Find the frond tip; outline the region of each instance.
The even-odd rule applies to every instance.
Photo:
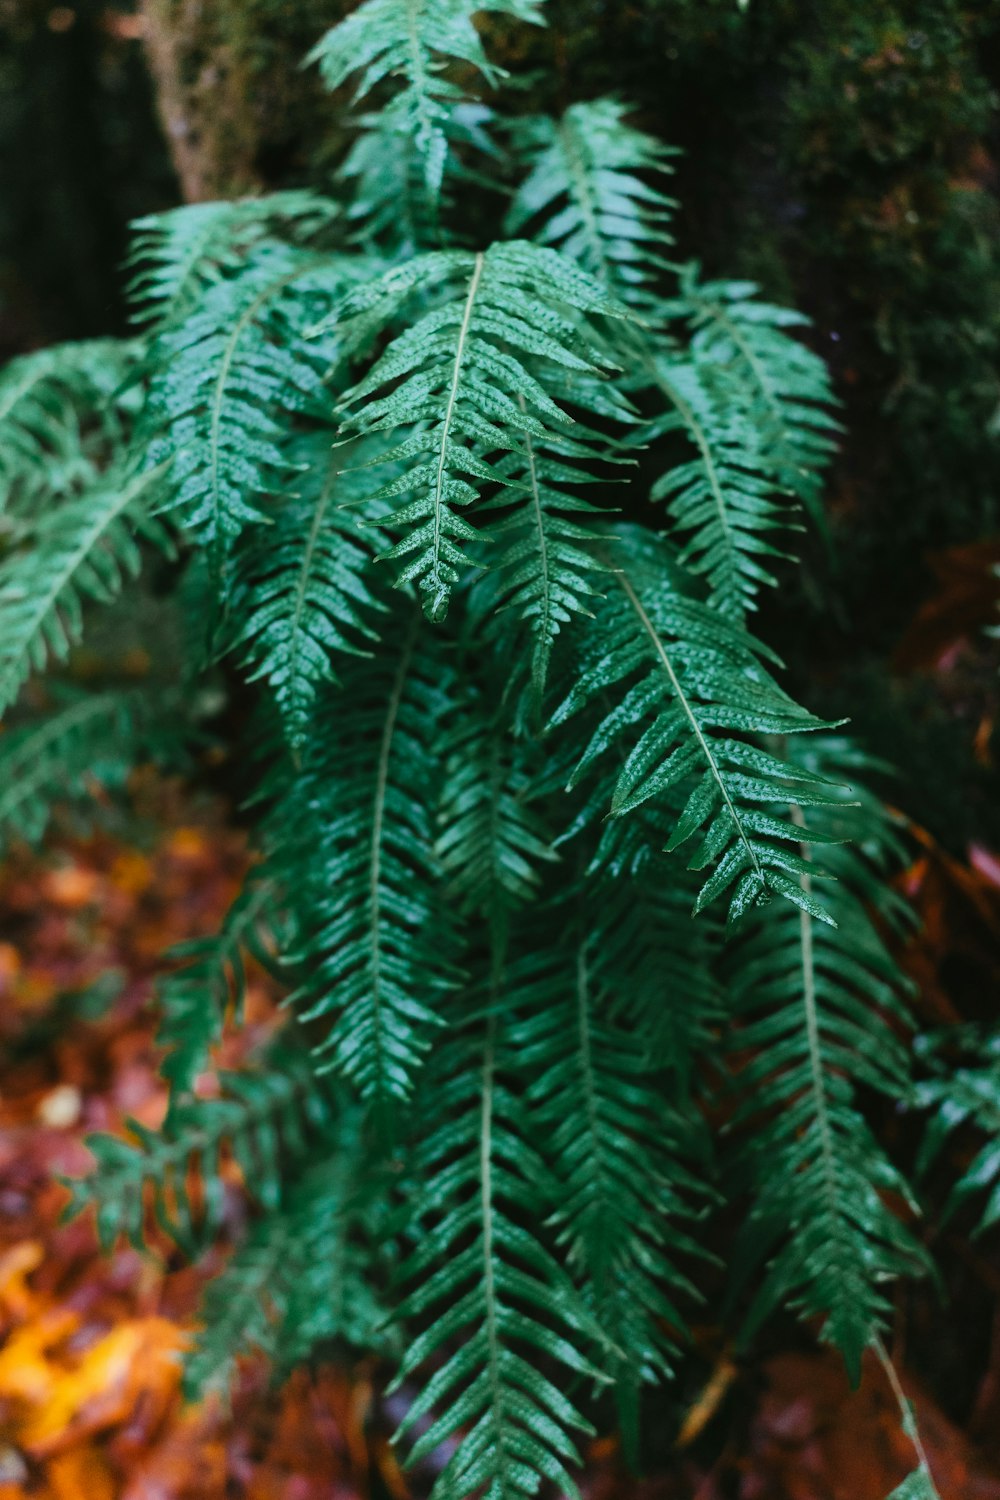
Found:
[[[595,612],[595,624],[584,634],[581,666],[574,686],[552,718],[561,725],[597,704],[613,704],[586,728],[590,739],[570,779],[570,787],[618,746],[632,744],[612,786],[610,815],[622,818],[654,798],[675,809],[668,851],[701,836],[688,867],[698,870],[715,865],[697,896],[697,911],[728,891],[732,921],[773,892],[829,922],[827,912],[799,882],[805,864],[796,847],[801,839],[824,841],[823,832],[800,832],[780,810],[781,804],[830,800],[830,784],[811,770],[785,762],[735,734],[797,734],[823,726],[779,688],[759,663],[764,650],[746,634],[682,592],[680,575],[664,545],[632,529],[619,535],[622,545],[613,554],[617,585]]]

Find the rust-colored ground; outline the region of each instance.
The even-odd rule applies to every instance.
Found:
[[[179,790],[151,782],[137,787],[141,830],[80,840],[54,838],[42,856],[17,855],[5,864],[0,885],[0,1500],[320,1500],[370,1494],[401,1498],[406,1489],[388,1448],[371,1369],[301,1371],[277,1393],[269,1393],[264,1369],[248,1367],[230,1409],[186,1407],[180,1396],[178,1357],[194,1324],[200,1286],[222,1264],[222,1246],[195,1269],[173,1256],[123,1248],[104,1259],[88,1221],[59,1222],[67,1195],[57,1178],[87,1170],[86,1132],[119,1129],[128,1115],[155,1125],[165,1105],[157,1070],[150,979],[164,951],[180,940],[213,930],[234,895],[247,862],[244,840],[210,803],[195,808]],[[912,1467],[912,1451],[884,1376],[874,1364],[852,1393],[835,1357],[788,1352],[748,1371],[720,1359],[688,1413],[683,1443],[658,1475],[638,1483],[624,1475],[613,1440],[597,1440],[589,1455],[584,1487],[589,1500],[677,1500],[882,1500]],[[1000,1500],[1000,1481],[987,1459],[1000,1460],[1000,1370],[985,1374],[971,1436],[948,1421],[916,1386],[909,1386],[943,1500]],[[910,872],[911,893],[941,906],[941,883],[976,881],[983,923],[998,910],[991,869],[951,871],[928,849]],[[273,999],[258,979],[249,997],[250,1037],[274,1023]],[[238,1182],[232,1182],[232,1223],[244,1212]],[[229,1065],[238,1064],[244,1040],[224,1043]],[[926,946],[912,955],[917,965],[933,962]],[[114,975],[117,998],[99,989]]]

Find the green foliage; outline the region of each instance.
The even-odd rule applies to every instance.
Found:
[[[408,1098],[416,1073],[441,1024],[435,1004],[453,983],[447,913],[437,897],[438,864],[426,795],[440,779],[434,751],[446,708],[447,670],[434,652],[418,652],[417,615],[407,620],[397,613],[393,624],[394,654],[383,652],[375,663],[361,662],[345,676],[345,699],[329,698],[301,766],[277,806],[269,870],[294,896],[303,976],[292,997],[306,1024],[333,1018],[316,1043],[321,1068],[335,1067],[356,1084],[363,1098],[386,1102]]]
[[[322,431],[289,449],[289,472],[302,476],[278,498],[277,528],[259,527],[239,560],[233,613],[238,623],[236,645],[252,680],[266,678],[293,749],[305,748],[321,684],[336,680],[333,659],[340,652],[368,655],[376,638],[380,612],[386,609],[367,573],[373,554],[360,532],[356,517],[346,510],[367,478],[365,471],[344,473],[339,466],[345,459],[340,449],[330,449],[329,435]]]
[[[301,328],[316,317],[337,285],[336,269],[310,252],[275,240],[262,240],[230,276],[209,279],[193,314],[170,321],[155,338],[148,357],[154,366],[143,424],[148,459],[168,466],[169,506],[198,542],[209,549],[217,570],[222,568],[232,543],[244,526],[263,521],[265,501],[286,487],[294,471],[281,439],[290,423],[301,415],[321,421],[329,405],[323,377],[333,350],[301,339]]]
[[[94,786],[120,787],[144,747],[144,723],[148,716],[148,706],[138,694],[114,690],[85,693],[65,689],[57,694],[53,710],[16,721],[0,737],[0,845],[7,846],[14,837],[37,843],[47,828],[54,805],[70,800],[79,804]]]
[[[665,250],[671,245],[668,226],[675,202],[651,182],[669,170],[670,150],[657,140],[625,123],[626,106],[612,98],[571,106],[558,122],[544,118],[527,120],[519,128],[519,145],[533,167],[519,187],[505,226],[514,235],[540,220],[538,239],[582,265],[594,277],[615,289],[624,301],[655,315],[656,297],[653,291],[666,267]]]
[[[168,1049],[160,1068],[170,1087],[170,1111],[192,1095],[199,1075],[209,1065],[212,1045],[220,1039],[230,1004],[237,1020],[241,1018],[246,986],[245,956],[249,954],[267,967],[270,957],[263,913],[275,894],[265,883],[251,880],[246,884],[230,910],[220,933],[177,946],[166,956],[182,965],[162,977],[157,992],[162,1015],[157,1041]]]
[[[627,740],[630,750],[613,783],[609,814],[621,818],[656,797],[676,804],[676,817],[667,846],[671,851],[701,834],[688,868],[715,867],[697,895],[696,911],[730,890],[729,913],[732,922],[773,891],[825,921],[830,918],[801,882],[803,856],[787,846],[796,833],[787,819],[766,805],[827,798],[822,780],[805,767],[795,767],[734,736],[734,732],[789,734],[815,729],[819,724],[781,691],[760,665],[761,646],[680,591],[669,554],[652,540],[623,534],[616,583],[583,643],[582,660],[572,690],[553,715],[554,724],[565,723],[596,702],[611,702],[592,730],[569,786]],[[823,841],[823,831],[805,828],[797,835],[802,842]]]
[[[893,1491],[887,1500],[940,1500],[939,1494],[933,1483],[933,1479],[926,1467],[922,1465],[909,1476]]]
[[[915,1094],[918,1106],[931,1112],[917,1169],[925,1173],[940,1154],[954,1131],[971,1126],[984,1139],[953,1186],[942,1213],[945,1220],[970,1199],[981,1202],[975,1233],[982,1233],[1000,1221],[1000,1033],[979,1034],[972,1030],[963,1037],[945,1034],[921,1039],[920,1053],[932,1068],[932,1076],[920,1083]],[[956,1067],[952,1053],[956,1040],[965,1042],[965,1058]]]
[[[313,53],[333,89],[351,80],[369,109],[330,200],[304,192],[190,207],[139,223],[131,262],[138,340],[55,351],[12,366],[0,387],[4,527],[0,577],[0,683],[4,713],[29,683],[0,741],[2,832],[38,838],[66,782],[116,784],[136,758],[212,724],[253,823],[260,860],[219,934],[177,953],[159,989],[169,1106],[163,1128],[94,1139],[97,1173],[75,1186],[75,1206],[95,1205],[103,1243],[164,1231],[191,1250],[225,1221],[225,1164],[235,1158],[253,1206],[250,1224],[204,1304],[205,1329],[188,1371],[192,1390],[225,1386],[240,1356],[259,1348],[282,1370],[329,1344],[386,1353],[412,1394],[402,1433],[416,1462],[445,1445],[437,1500],[517,1500],[550,1482],[567,1494],[593,1400],[611,1385],[629,1454],[640,1456],[642,1388],[672,1377],[707,1274],[705,1246],[718,1193],[746,1223],[731,1256],[731,1297],[747,1335],[779,1307],[798,1311],[856,1366],[880,1334],[892,1280],[926,1268],[908,1224],[910,1196],[862,1105],[909,1100],[907,1003],[884,934],[898,915],[886,884],[899,837],[875,796],[843,789],[868,768],[781,686],[782,662],[746,626],[762,589],[790,579],[789,533],[817,511],[837,428],[825,366],[800,338],[800,315],[673,262],[668,149],[629,122],[626,105],[602,98],[511,127],[499,153],[475,85],[499,83],[467,0],[366,0]],[[176,693],[85,693],[64,683],[94,610],[124,598],[148,552],[160,554],[154,581],[184,615]],[[248,957],[289,979],[289,1038],[235,1076],[212,1077],[213,1047],[227,1024],[239,1025]],[[539,13],[535,0],[495,0],[482,24],[494,44]],[[480,232],[500,214],[485,187],[514,180],[506,239]],[[717,1174],[709,1121],[729,1120]],[[960,1119],[983,1122],[974,1089]]]
[[[641,1034],[615,1016],[613,1004],[601,993],[602,961],[599,944],[574,928],[568,912],[559,927],[558,947],[533,934],[537,947],[511,969],[520,1014],[512,1033],[524,1066],[538,1074],[529,1087],[540,1138],[557,1183],[555,1217],[567,1262],[607,1342],[602,1364],[613,1379],[624,1431],[634,1457],[638,1442],[638,1386],[670,1377],[675,1354],[670,1331],[684,1328],[686,1305],[697,1295],[676,1259],[702,1255],[688,1222],[694,1217],[692,1205],[705,1190],[687,1164],[693,1121],[667,1103],[656,1075],[656,1055],[650,1053]]]
[[[125,415],[118,392],[138,351],[135,345],[105,339],[44,349],[12,361],[0,375],[0,420],[5,438],[0,455],[0,542],[20,536],[23,526],[56,498],[69,498],[94,481],[109,456],[121,445]]]
[[[411,1463],[460,1430],[463,1434],[434,1488],[438,1500],[485,1490],[499,1496],[533,1495],[542,1476],[574,1495],[577,1490],[566,1466],[578,1460],[571,1433],[588,1429],[565,1392],[566,1375],[597,1374],[581,1350],[589,1325],[566,1272],[521,1219],[537,1205],[542,1163],[519,1127],[522,1108],[505,1071],[508,1050],[498,1009],[502,974],[494,964],[485,1017],[457,1027],[437,1058],[434,1076],[437,1118],[416,1148],[415,1169],[424,1182],[415,1200],[417,1247],[403,1265],[404,1278],[418,1283],[399,1309],[406,1320],[430,1320],[427,1328],[410,1342],[402,1360],[400,1378],[419,1372],[434,1353],[448,1351],[408,1411],[401,1430],[406,1433],[430,1413],[435,1418],[410,1447]],[[539,1369],[539,1357],[562,1368],[557,1384]]]
[[[374,1236],[380,1220],[375,1178],[359,1171],[359,1135],[349,1116],[338,1121],[338,1154],[325,1154],[294,1175],[278,1210],[256,1221],[220,1275],[208,1285],[202,1311],[204,1328],[185,1366],[185,1390],[194,1399],[213,1391],[226,1396],[238,1357],[258,1351],[267,1355],[278,1377],[320,1345],[342,1343],[362,1353],[393,1348],[385,1328],[387,1310],[370,1278]]]
[[[771,1257],[750,1309],[751,1327],[775,1307],[789,1303],[821,1321],[824,1336],[842,1350],[856,1379],[864,1350],[876,1339],[890,1308],[882,1290],[896,1275],[919,1272],[923,1255],[910,1231],[886,1203],[887,1195],[913,1202],[901,1176],[886,1158],[856,1105],[856,1091],[861,1086],[895,1099],[908,1096],[908,1054],[891,1026],[907,1023],[899,974],[868,912],[873,905],[884,918],[894,915],[881,868],[872,869],[861,848],[835,843],[812,850],[803,842],[802,886],[808,894],[815,876],[836,875],[827,903],[837,925],[816,924],[810,911],[773,906],[756,912],[732,950],[730,987],[740,1025],[734,1039],[744,1060],[737,1067],[736,1084],[743,1098],[739,1119],[750,1126],[738,1153],[737,1174],[750,1186],[752,1205],[740,1258],[742,1280],[757,1279],[762,1261]],[[861,846],[883,815],[876,799],[862,794],[859,803],[794,809],[804,837],[817,826]],[[819,754],[824,770],[864,770],[864,761],[835,744]],[[876,850],[890,842],[875,835]]]
[[[132,1119],[128,1128],[135,1141],[111,1135],[97,1135],[87,1138],[98,1167],[95,1176],[73,1182],[72,1214],[93,1205],[101,1244],[110,1249],[122,1235],[139,1247],[144,1243],[150,1210],[160,1228],[185,1249],[195,1248],[221,1224],[226,1190],[219,1170],[223,1151],[231,1152],[256,1200],[265,1210],[280,1207],[287,1164],[306,1155],[317,1133],[330,1129],[332,1101],[300,1055],[284,1046],[272,1052],[262,1069],[224,1076],[220,1096],[198,1098],[172,1109],[162,1130],[156,1133]],[[191,1193],[194,1180],[200,1185],[196,1194]]]
[[[93,485],[56,508],[46,509],[33,527],[27,547],[10,552],[0,563],[0,610],[5,626],[0,648],[0,713],[10,707],[30,673],[44,668],[51,660],[64,661],[82,635],[84,601],[109,604],[139,572],[142,555],[139,540],[152,541],[162,549],[169,547],[168,534],[151,513],[161,472],[157,469],[129,478],[117,469],[99,477]]]
[[[832,393],[826,364],[802,343],[787,337],[785,330],[808,322],[800,313],[758,301],[753,283],[725,281],[700,281],[697,268],[692,266],[681,276],[680,295],[671,306],[675,314],[686,318],[692,331],[691,352],[696,365],[727,372],[739,414],[754,431],[762,463],[778,489],[800,500],[815,520],[820,517],[821,477],[835,445],[833,436],[839,426],[830,413]]]
[[[481,454],[519,452],[527,464],[526,443],[593,456],[587,432],[574,439],[571,417],[549,395],[544,380],[549,371],[600,374],[603,351],[580,330],[573,313],[618,313],[599,286],[548,250],[513,241],[494,245],[484,253],[436,252],[418,258],[347,294],[335,322],[347,321],[344,337],[352,347],[366,347],[419,293],[436,290],[435,305],[388,345],[367,375],[340,399],[345,430],[367,434],[416,427],[384,457],[407,462],[405,471],[377,490],[374,499],[405,498],[384,524],[405,534],[384,556],[403,562],[397,582],[419,584],[428,618],[441,622],[465,559],[461,546],[477,534],[461,513],[481,493],[471,481],[511,486],[517,480]],[[587,386],[577,382],[579,396],[586,402]]]
[[[434,237],[450,154],[456,145],[475,142],[476,134],[470,127],[467,86],[448,75],[458,69],[479,74],[490,87],[498,83],[501,72],[490,63],[473,20],[475,13],[488,12],[538,23],[541,0],[368,0],[322,37],[307,60],[318,64],[327,87],[334,90],[353,78],[357,102],[391,81],[398,85],[376,118],[363,122],[374,128],[379,160],[402,172],[398,181],[391,172],[378,184],[378,164],[370,185],[375,191],[374,210],[393,201],[386,187],[399,186],[403,203],[412,194],[419,198],[419,207],[412,211]],[[367,176],[368,164],[355,158],[353,174]]]

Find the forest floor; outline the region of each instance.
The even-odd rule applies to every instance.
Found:
[[[138,823],[86,838],[54,837],[39,856],[21,853],[5,863],[0,889],[0,1500],[338,1500],[357,1495],[403,1500],[409,1491],[393,1457],[379,1401],[380,1372],[371,1364],[301,1370],[274,1393],[263,1365],[247,1364],[230,1403],[185,1404],[180,1389],[180,1356],[195,1327],[200,1290],[228,1253],[223,1242],[191,1268],[175,1253],[118,1248],[105,1258],[88,1219],[63,1220],[68,1193],[60,1180],[88,1170],[87,1132],[123,1129],[129,1116],[151,1127],[161,1119],[166,1100],[157,1070],[152,976],[172,944],[213,931],[237,890],[248,860],[244,836],[227,824],[222,807],[150,778],[135,789]],[[587,1454],[585,1500],[883,1500],[914,1465],[886,1377],[874,1362],[853,1392],[835,1356],[802,1351],[801,1343],[748,1368],[723,1357],[706,1362],[706,1378],[661,1472],[639,1482],[626,1476],[614,1439],[597,1438]],[[1000,1452],[1000,1339],[994,1337],[995,1354],[963,1431],[902,1371],[943,1500],[1000,1500]],[[232,1068],[276,1021],[275,998],[262,974],[251,980],[245,1030],[223,1042],[221,1061]],[[941,907],[947,885],[978,880],[999,917],[989,873],[947,868],[928,850],[910,871],[911,893]],[[245,1219],[246,1203],[235,1168],[228,1186],[227,1238]],[[932,973],[926,934],[910,958]]]

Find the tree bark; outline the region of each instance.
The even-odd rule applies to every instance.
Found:
[[[259,192],[262,184],[255,163],[258,145],[258,119],[252,103],[246,0],[141,0],[143,43],[155,87],[158,111],[185,202],[198,202]]]

